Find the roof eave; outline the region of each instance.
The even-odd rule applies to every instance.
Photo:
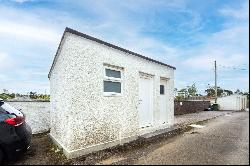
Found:
[[[62,43],[65,35],[67,31],[66,29],[65,29],[62,36],[59,44],[55,55],[51,66],[50,70],[48,74],[48,78],[50,78],[52,70],[53,70],[55,64],[57,59],[58,53],[61,48]]]
[[[72,29],[67,27],[66,27],[64,31],[63,35],[60,41],[60,43],[57,49],[53,62],[48,75],[48,78],[50,78],[51,74],[52,71],[56,62],[58,55],[58,53],[61,48],[62,42],[67,31],[68,32],[72,34],[76,34],[74,35],[80,36],[87,39],[94,41],[98,43],[103,44],[110,47],[121,51],[126,53],[131,54],[133,55],[147,60],[161,65],[166,66],[175,70],[177,68],[170,65],[164,63],[150,58],[137,53],[131,51],[120,47],[109,43],[104,41],[88,35]]]

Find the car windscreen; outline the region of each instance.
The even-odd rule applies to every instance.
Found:
[[[17,116],[23,116],[23,114],[19,111],[7,103],[5,103],[0,106],[1,108],[1,110],[3,110],[10,114],[13,114]]]

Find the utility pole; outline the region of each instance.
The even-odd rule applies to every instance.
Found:
[[[214,61],[215,69],[215,104],[217,104],[217,68],[216,61]]]

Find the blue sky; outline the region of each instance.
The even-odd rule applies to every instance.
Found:
[[[116,0],[99,0],[95,1],[79,0],[0,0],[0,89],[5,88],[12,92],[26,93],[30,91],[35,91],[39,93],[49,93],[49,81],[47,77],[53,59],[61,37],[65,27],[69,27],[93,36],[171,65],[176,67],[175,78],[175,87],[179,89],[195,83],[200,93],[203,93],[208,84],[214,85],[213,64],[214,60],[217,60],[218,66],[218,85],[223,88],[234,90],[238,88],[243,91],[249,91],[249,0],[158,0],[154,1],[142,0],[133,1],[133,0],[120,1]]]

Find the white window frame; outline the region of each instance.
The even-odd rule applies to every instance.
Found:
[[[104,71],[103,75],[104,73],[103,84],[103,92],[104,96],[122,96],[123,94],[123,79],[122,81],[123,75],[123,70],[121,69],[124,69],[120,67],[116,67],[108,66],[104,65],[104,70],[102,71]],[[104,92],[104,81],[117,82],[119,82],[121,85],[121,93],[111,92]],[[106,76],[106,69],[114,70],[115,71],[119,71],[121,76],[121,78],[110,77]]]

